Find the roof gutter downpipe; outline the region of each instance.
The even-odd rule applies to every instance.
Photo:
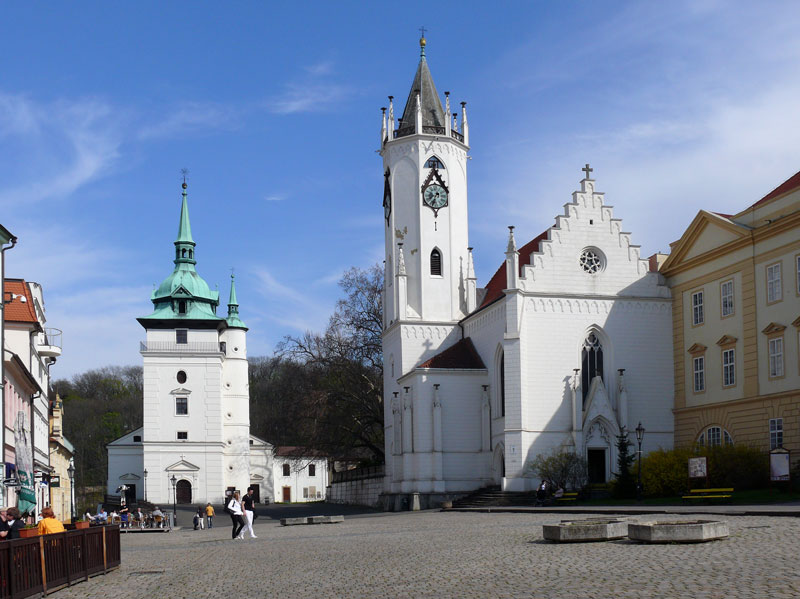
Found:
[[[0,457],[0,464],[2,464],[2,472],[0,473],[0,505],[7,505],[5,488],[1,483],[5,476],[5,425],[4,421],[5,405],[5,374],[4,370],[5,354],[4,331],[5,333],[5,291],[4,287],[5,275],[5,251],[14,248],[17,242],[17,237],[12,236],[10,240],[10,245],[6,246],[0,246],[0,385],[2,385],[0,400],[0,449],[3,453]]]

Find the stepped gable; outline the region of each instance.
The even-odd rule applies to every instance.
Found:
[[[471,338],[468,337],[461,340],[452,346],[419,365],[418,368],[427,369],[485,369],[485,366],[480,356],[475,348]]]
[[[504,260],[487,285],[484,298],[478,309],[479,310],[491,304],[500,299],[504,296],[503,290],[507,288],[506,266]],[[522,275],[523,267],[531,263],[531,255],[535,252],[540,251],[540,242],[547,238],[548,231],[546,230],[519,249],[519,264],[520,276]]]

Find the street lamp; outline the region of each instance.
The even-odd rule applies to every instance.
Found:
[[[143,473],[144,491],[143,490],[144,496],[144,500],[146,503],[147,499],[147,493],[146,495],[147,487],[146,489],[147,481],[147,477],[148,473],[147,469],[144,469]]]
[[[642,457],[641,448],[645,430],[640,421],[635,430],[638,446],[638,454],[637,458],[638,464],[638,472],[637,495],[637,501],[642,501],[642,479],[641,475],[642,469]]]
[[[170,480],[173,490],[173,527],[176,523],[177,518],[176,507],[176,488],[177,480],[174,474],[173,474]]]
[[[71,522],[75,522],[75,499],[74,480],[75,470],[74,465],[71,459],[67,470],[68,476],[70,480],[71,508],[70,517],[71,515]]]

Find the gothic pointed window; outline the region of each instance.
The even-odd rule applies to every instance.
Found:
[[[432,156],[426,161],[425,166],[427,168],[435,168],[440,170],[444,170],[445,168],[444,164],[436,156]]]
[[[500,405],[501,417],[505,417],[506,408],[505,395],[505,383],[504,352],[500,358],[499,372],[500,386]]]
[[[430,272],[432,276],[442,276],[442,258],[441,253],[438,249],[434,249],[431,253],[430,258]]]
[[[603,378],[603,350],[599,340],[595,334],[591,333],[587,338],[584,343],[582,351],[582,372],[581,385],[584,404],[593,378],[597,376]]]

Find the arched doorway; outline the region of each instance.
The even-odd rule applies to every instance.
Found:
[[[183,479],[185,480],[179,480],[176,485],[176,502],[179,504],[192,504],[192,487],[190,481]]]
[[[505,476],[504,446],[502,444],[498,444],[495,448],[492,467],[493,473],[494,484],[502,484],[502,480]]]

